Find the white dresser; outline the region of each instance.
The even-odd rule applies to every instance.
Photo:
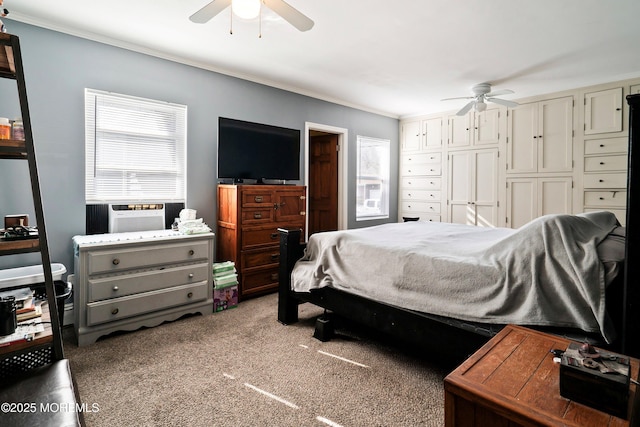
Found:
[[[105,334],[121,330],[131,331],[139,328],[156,326],[165,321],[173,321],[186,314],[194,313],[209,314],[213,312],[212,264],[214,259],[214,233],[185,235],[169,230],[151,231],[83,236],[74,236],[74,291],[75,331],[79,347],[90,344]]]

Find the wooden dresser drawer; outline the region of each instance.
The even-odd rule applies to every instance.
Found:
[[[586,157],[585,162],[584,168],[586,172],[615,171],[626,171],[628,166],[627,165],[627,155],[615,155],[613,156],[608,156]]]
[[[441,190],[441,184],[442,182],[440,177],[424,178],[403,177],[401,182],[402,188],[405,189],[430,190]]]
[[[132,295],[98,302],[94,302],[87,304],[86,316],[87,316],[87,325],[90,326],[135,316],[176,306],[179,306],[207,299],[210,284],[206,281],[200,283],[178,286],[166,289]]]
[[[410,154],[402,155],[402,161],[404,166],[423,164],[431,164],[435,163],[440,165],[442,161],[442,153],[432,153]]]
[[[279,242],[278,227],[274,225],[274,226],[256,228],[258,227],[244,227],[241,231],[241,243],[242,249],[247,249],[259,247],[267,245],[277,245]]]
[[[241,224],[253,224],[268,223],[273,222],[274,218],[274,208],[271,206],[260,208],[249,208],[241,210]]]
[[[418,200],[423,201],[440,201],[441,197],[441,191],[416,190],[402,190],[402,199],[408,201]]]
[[[437,176],[441,175],[442,168],[441,164],[421,164],[417,165],[402,165],[402,175],[407,176],[430,176],[432,175]]]
[[[87,302],[93,302],[108,299],[115,298],[172,287],[178,285],[189,284],[208,280],[209,270],[210,266],[206,263],[198,263],[177,267],[148,270],[125,275],[118,275],[100,278],[91,278],[88,280],[87,293]]]
[[[614,173],[592,174],[584,174],[584,188],[626,188],[627,184],[627,176],[625,172],[620,173]]]
[[[259,189],[249,189],[242,192],[241,201],[243,207],[260,205],[261,204],[266,204],[273,205],[275,202],[273,193],[270,191],[266,191]]]
[[[422,212],[436,214],[440,214],[440,203],[420,202],[406,202],[406,201],[402,203],[402,211],[408,213]]]
[[[243,293],[248,294],[263,291],[267,289],[277,287],[279,279],[279,266],[274,266],[276,267],[265,269],[260,269],[253,271],[246,271],[242,273],[242,283]]]
[[[279,265],[279,245],[265,249],[248,251],[243,251],[241,254],[241,260],[240,267],[242,271],[248,268],[258,267],[270,265]]]
[[[93,251],[88,254],[89,275],[133,269],[137,269],[170,263],[174,263],[187,262],[199,260],[207,260],[209,253],[209,245],[207,241],[200,241],[186,242],[167,244],[152,246],[148,245],[135,246],[122,248],[118,247],[114,247],[113,249]]]
[[[628,146],[629,140],[625,137],[620,137],[618,138],[614,138],[590,140],[585,140],[585,155],[598,154],[619,153],[628,151]]]
[[[584,201],[586,206],[619,207],[626,207],[627,191],[585,191]]]

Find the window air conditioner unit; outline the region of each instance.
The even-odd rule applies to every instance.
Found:
[[[165,228],[165,208],[164,204],[135,204],[123,205],[109,204],[109,233],[116,233],[137,231],[160,230]]]

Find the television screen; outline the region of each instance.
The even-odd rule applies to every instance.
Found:
[[[292,129],[220,117],[218,132],[218,178],[225,179],[233,179],[236,183],[247,179],[260,181],[265,180],[300,180],[300,130]]]

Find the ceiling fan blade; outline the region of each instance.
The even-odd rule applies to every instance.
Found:
[[[475,104],[476,103],[475,99],[467,104],[460,110],[455,114],[459,116],[464,116]]]
[[[314,25],[314,21],[309,18],[282,0],[263,0],[263,3],[270,9],[282,17],[282,18],[301,31],[309,31]]]
[[[484,96],[488,97],[491,97],[509,94],[513,94],[514,92],[514,91],[507,89],[502,89],[504,90],[500,90],[493,92],[489,93]]]
[[[441,99],[441,101],[455,100],[464,99],[473,99],[476,97],[472,96],[468,96],[466,97],[457,97]]]
[[[231,5],[231,0],[213,0],[189,17],[190,20],[195,23],[206,23],[219,13],[226,8]]]
[[[508,107],[515,107],[519,105],[517,102],[502,99],[496,98],[486,98],[486,101],[491,102],[502,105]]]

